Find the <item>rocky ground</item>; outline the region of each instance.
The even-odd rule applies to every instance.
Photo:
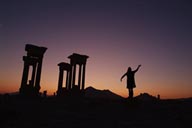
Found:
[[[9,97],[8,100],[5,100],[0,103],[0,127],[3,128],[66,128],[81,128],[79,127],[88,128],[127,128],[149,128],[156,127],[154,128],[171,127],[178,128],[190,126],[192,121],[192,99],[178,100],[156,100],[146,101],[135,99],[131,100],[127,99],[117,100],[97,99],[81,98],[59,98],[54,97],[35,99],[23,99],[19,98]]]

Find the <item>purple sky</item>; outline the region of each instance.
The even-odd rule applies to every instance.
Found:
[[[147,92],[153,95],[159,94],[164,98],[192,97],[192,67],[191,69],[192,61],[192,7],[191,1],[179,0],[123,0],[110,1],[90,0],[85,1],[61,0],[1,0],[0,5],[0,88],[0,92],[7,92],[18,91],[20,85],[23,67],[22,56],[26,55],[24,48],[27,43],[49,48],[44,55],[41,84],[42,88],[41,91],[46,90],[51,94],[57,89],[58,77],[58,68],[57,64],[63,61],[69,62],[67,57],[74,52],[90,56],[87,63],[86,82],[86,86],[92,86],[99,89],[109,89],[123,96],[127,96],[126,81],[120,82],[120,77],[126,72],[128,65],[135,69],[138,64],[142,64],[141,70],[136,75],[136,81],[137,87],[135,90],[136,94]]]

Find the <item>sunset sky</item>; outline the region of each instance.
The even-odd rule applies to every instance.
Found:
[[[192,97],[192,5],[191,1],[179,0],[107,0],[22,0],[1,0],[0,5],[0,93],[6,93],[18,91],[20,87],[23,69],[23,63],[22,56],[26,55],[25,49],[25,44],[33,44],[39,46],[43,46],[48,48],[44,56],[41,81],[41,91],[47,90],[51,95],[57,90],[59,71],[57,64],[61,62],[69,62],[68,56],[74,53],[88,55],[86,74],[86,87],[91,86],[98,89],[108,89],[122,96],[127,97],[128,93],[126,86],[126,78],[121,83],[119,78],[127,71],[128,65],[135,69],[140,64],[142,65],[140,69],[136,74],[136,82],[135,95],[146,92],[155,96],[160,93],[161,98],[177,98]]]

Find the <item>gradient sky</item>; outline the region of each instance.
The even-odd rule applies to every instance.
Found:
[[[74,53],[84,54],[90,56],[87,62],[86,83],[86,87],[92,86],[98,89],[108,89],[122,96],[127,97],[126,78],[120,83],[120,77],[127,71],[128,65],[135,69],[140,64],[142,65],[141,69],[136,73],[136,84],[135,95],[146,92],[155,96],[159,93],[162,98],[173,98],[192,97],[192,6],[191,1],[179,0],[115,0],[103,1],[97,0],[75,0],[17,0],[1,0],[0,5],[0,93],[12,92],[19,91],[23,68],[22,56],[26,55],[24,48],[27,43],[49,48],[44,55],[41,82],[41,91],[47,90],[50,95],[57,90],[59,70],[57,64],[61,62],[69,62],[68,56]]]

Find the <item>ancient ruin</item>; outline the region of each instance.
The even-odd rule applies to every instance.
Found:
[[[59,68],[59,78],[58,83],[57,96],[70,95],[76,95],[83,94],[85,86],[85,80],[86,64],[88,58],[90,58],[86,55],[82,55],[75,53],[67,57],[70,59],[70,64],[68,63],[62,62],[58,64]],[[27,55],[23,57],[24,65],[22,79],[21,83],[20,90],[19,89],[21,95],[30,96],[36,96],[40,95],[40,87],[41,89],[40,83],[42,66],[43,56],[47,49],[46,47],[41,47],[29,44],[26,44],[25,49],[26,53],[27,51]],[[63,88],[63,83],[65,77],[65,85]],[[46,95],[47,91],[43,93]],[[63,74],[67,73],[66,74],[66,75]]]
[[[76,54],[78,53],[74,53],[68,57],[70,60],[70,64],[66,63],[63,62],[58,64],[60,70],[59,71],[59,78],[57,94],[58,96],[62,95],[66,95],[63,93],[70,93],[74,94],[81,93],[82,95],[85,85],[85,77],[86,67],[86,63],[88,56],[84,55]],[[67,71],[66,80],[66,85],[63,89],[63,72],[66,71]],[[76,73],[78,73],[78,82],[77,86],[75,83],[76,79]],[[79,66],[79,71],[77,71],[77,66]]]
[[[67,63],[62,62],[58,64],[59,68],[59,77],[58,86],[57,95],[59,96],[63,95],[66,91],[67,90],[71,89],[70,88],[70,83],[69,85],[70,80],[69,75],[70,77],[71,69],[71,65]],[[63,87],[63,81],[64,75],[64,71],[66,71],[66,80],[65,87]]]
[[[27,51],[27,56],[23,56],[24,66],[23,70],[23,74],[20,89],[20,94],[24,95],[35,96],[39,95],[39,91],[41,87],[40,86],[41,73],[42,67],[43,56],[47,48],[43,47],[41,47],[29,44],[26,44],[25,49],[26,53]],[[29,77],[29,69],[32,68],[31,80]]]

